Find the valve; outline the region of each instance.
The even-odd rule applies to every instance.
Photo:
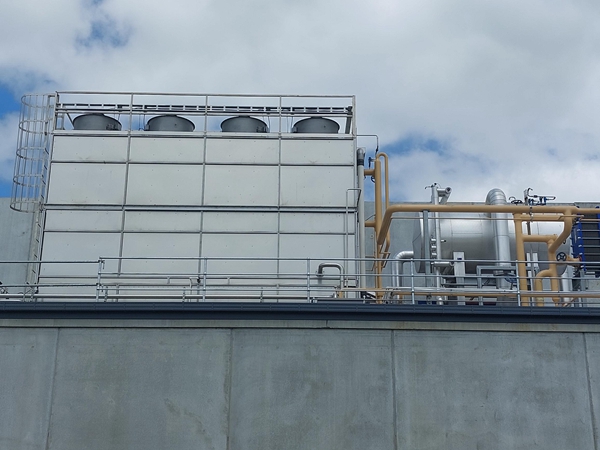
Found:
[[[531,194],[532,188],[527,188],[524,192],[524,203],[530,206],[545,206],[547,203],[547,201],[551,201],[557,198],[554,196]]]
[[[556,254],[556,260],[559,261],[567,261],[567,254],[564,252],[560,252]]]

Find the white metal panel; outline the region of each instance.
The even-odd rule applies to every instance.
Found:
[[[48,203],[78,205],[96,205],[100,204],[113,205],[119,205],[123,203],[125,182],[125,165],[121,164],[70,163],[51,163],[50,173]]]
[[[46,232],[44,236],[41,260],[46,261],[89,261],[89,263],[62,264],[58,263],[43,263],[39,274],[46,277],[65,276],[95,275],[98,271],[98,258],[105,256],[119,256],[120,233],[90,233]],[[107,270],[116,270],[116,264],[108,263]]]
[[[94,301],[96,292],[97,275],[83,278],[73,278],[59,277],[55,278],[49,277],[39,277],[39,289],[38,291],[40,295],[47,295],[50,297],[41,297],[46,301],[63,301],[67,302],[84,301]],[[49,296],[59,296],[59,298],[51,297]]]
[[[281,206],[323,206],[342,207],[353,206],[354,192],[347,190],[354,188],[354,167],[328,167],[289,166],[281,168]]]
[[[192,234],[154,233],[125,233],[123,243],[123,258],[151,258],[156,257],[173,258],[162,260],[143,259],[139,260],[129,259],[122,260],[122,271],[126,273],[134,272],[146,275],[153,273],[176,274],[183,276],[190,276],[198,272],[198,261],[193,259],[189,260],[180,260],[176,258],[191,258],[198,257],[199,252],[200,236],[196,233]]]
[[[278,217],[277,213],[239,212],[205,212],[203,220],[203,232],[236,232],[240,233],[257,232],[276,233],[278,226]]]
[[[339,139],[329,140],[315,139],[309,140],[288,139],[282,140],[281,147],[281,162],[284,164],[295,164],[312,165],[327,164],[354,165],[355,157],[355,146],[353,140],[343,140]]]
[[[196,165],[142,164],[131,164],[129,170],[127,204],[132,205],[163,205],[167,206],[184,205],[200,205],[202,198],[202,166]]]
[[[248,274],[267,273],[275,274],[277,265],[275,260],[277,256],[277,234],[204,234],[202,238],[202,257],[211,257],[236,258],[240,257],[251,258],[274,258],[270,260],[255,261],[213,260],[208,262],[208,273]]]
[[[210,205],[239,206],[277,206],[278,193],[278,168],[271,166],[210,166],[206,166],[205,199],[205,204]]]
[[[206,146],[206,159],[207,163],[228,163],[232,164],[241,163],[266,164],[277,164],[279,160],[279,143],[278,139],[269,138],[259,139],[216,139],[207,139]]]
[[[125,162],[127,158],[127,137],[117,136],[98,137],[82,136],[55,136],[53,145],[52,158],[53,161],[75,161],[98,162]]]
[[[354,215],[342,213],[307,213],[305,212],[299,213],[282,212],[280,220],[280,231],[283,233],[334,233],[341,234],[346,232],[353,233],[355,228],[354,223]],[[346,227],[344,224],[346,221]]]
[[[166,232],[200,232],[201,213],[197,212],[165,211],[127,211],[125,214],[125,231],[143,231]]]
[[[82,210],[71,210],[67,211],[61,210],[48,210],[46,214],[44,229],[47,231],[120,231],[122,222],[122,211],[104,211]]]
[[[169,137],[156,138],[152,137],[135,136],[131,138],[130,155],[130,161],[134,162],[181,163],[202,163],[204,159],[204,140],[200,137],[181,138]]]
[[[306,273],[307,266],[307,262],[302,260],[298,261],[285,261],[284,258],[311,258],[310,268],[311,273],[316,273],[318,267],[321,262],[332,262],[331,259],[343,265],[345,239],[345,235],[303,235],[295,234],[293,235],[280,235],[280,256],[282,259],[280,266],[282,272]],[[348,250],[348,258],[354,258],[354,249],[352,245]]]

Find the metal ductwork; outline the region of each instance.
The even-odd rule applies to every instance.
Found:
[[[259,133],[266,133],[270,131],[266,123],[259,119],[253,117],[243,116],[239,116],[237,117],[232,117],[225,120],[221,123],[221,128],[223,132]]]
[[[103,114],[92,113],[90,114],[84,114],[77,117],[73,120],[73,124],[74,130],[82,130],[105,131],[120,131],[122,127],[121,123],[117,120],[111,117],[106,116]]]
[[[165,115],[154,117],[147,122],[145,129],[147,131],[165,131],[186,132],[190,132],[194,131],[195,127],[194,123],[187,119],[176,115]]]

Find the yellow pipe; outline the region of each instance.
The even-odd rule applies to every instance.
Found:
[[[563,214],[536,214],[532,215],[526,214],[519,214],[518,217],[524,221],[540,222],[541,221],[547,222],[556,221],[562,220],[566,216]]]
[[[564,228],[562,232],[555,241],[551,243],[548,248],[548,252],[555,253],[563,242],[568,238],[571,232],[573,226],[574,216],[565,216],[563,221],[564,223]],[[554,260],[555,262],[555,257]]]
[[[375,220],[381,225],[376,226],[376,241],[377,253],[382,248],[388,234],[393,214],[397,212],[420,212],[426,210],[433,212],[463,212],[467,213],[486,212],[512,213],[515,224],[515,232],[517,244],[517,269],[519,277],[519,287],[522,292],[528,292],[526,274],[526,265],[524,247],[524,242],[547,242],[550,267],[547,272],[542,270],[542,275],[551,277],[552,291],[559,291],[559,283],[556,266],[556,251],[561,244],[570,234],[574,218],[584,214],[597,214],[597,208],[578,208],[571,206],[547,206],[505,205],[463,205],[401,204],[386,208],[382,221]],[[539,220],[563,220],[564,228],[560,235],[533,235],[524,236],[522,232],[522,223],[524,219],[528,221],[533,219],[534,213],[543,214],[553,213],[554,215],[547,218],[534,217]],[[529,306],[530,302],[530,296],[522,296],[522,305]],[[534,283],[538,286],[541,282],[541,277]],[[542,301],[538,299],[537,304],[541,305]],[[552,300],[557,301],[556,296]],[[380,266],[376,269],[380,270]]]
[[[556,235],[524,235],[523,238],[524,242],[540,242],[547,243],[552,240],[553,241],[559,237]]]
[[[522,224],[522,220],[518,218],[516,214],[513,214],[515,226],[516,255],[517,259],[517,272],[520,292],[522,293],[528,291],[527,286],[526,257],[524,247]],[[530,306],[530,297],[521,295],[521,304],[524,306]]]
[[[558,281],[553,273],[554,271],[550,269],[546,269],[539,272],[536,276],[534,280],[534,287],[535,291],[539,292],[543,292],[543,287],[542,278],[551,278],[551,287],[552,291],[559,291],[559,286]],[[536,302],[536,306],[544,306],[543,298],[538,297]],[[560,302],[560,297],[551,297],[556,305]],[[556,283],[552,282],[556,281]]]
[[[383,210],[381,190],[381,163],[377,157],[374,162],[374,168],[365,169],[364,175],[373,177],[375,184],[375,203],[374,220],[365,221],[365,227],[375,229],[375,238],[377,240],[378,230],[381,225],[381,221]],[[383,294],[380,290],[384,287],[382,286],[381,273],[382,272],[381,261],[380,246],[375,242],[373,258],[374,258],[373,269],[375,273],[375,280],[376,294],[377,298],[382,298]]]
[[[375,174],[375,218],[376,228],[377,233],[381,229],[382,215],[384,211],[382,201],[382,194],[381,171],[381,161],[377,157],[374,162]]]
[[[548,249],[548,256],[549,268],[538,273],[534,281],[534,289],[540,291],[543,289],[542,278],[546,277],[550,277],[551,287],[551,291],[559,291],[560,285],[558,278],[558,274],[556,258],[556,251],[564,240],[566,240],[572,229],[574,217],[571,215],[563,214],[558,217],[564,222],[564,228],[560,235],[529,235],[524,237],[524,242],[546,242]],[[533,215],[532,220],[537,221],[553,220],[556,216],[545,217],[538,215]],[[561,302],[559,297],[552,297],[553,300],[556,305]],[[543,306],[543,302],[538,299],[537,306]],[[569,257],[568,260],[575,260]]]
[[[389,208],[390,204],[389,183],[389,158],[387,154],[383,152],[377,153],[377,159],[382,158],[384,161],[384,170],[385,192],[385,211]],[[387,253],[391,245],[391,241],[390,230],[388,229],[386,236],[386,245],[383,253]]]

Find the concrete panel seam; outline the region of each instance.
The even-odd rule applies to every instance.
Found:
[[[227,396],[228,394],[227,403],[228,407],[227,414],[227,433],[226,450],[230,450],[231,432],[231,414],[232,384],[233,362],[233,349],[234,331],[235,330],[231,329],[229,335],[230,335],[229,350],[229,355],[227,379]]]
[[[393,432],[393,440],[394,450],[398,450],[398,437],[397,432],[398,428],[397,417],[397,399],[396,376],[396,370],[395,338],[395,330],[390,330],[391,352],[392,388],[392,402],[393,414],[392,421],[394,429]]]
[[[60,333],[60,327],[56,332],[56,336],[54,348],[54,352],[52,374],[50,397],[48,406],[47,419],[47,428],[45,440],[45,450],[49,450],[52,425],[52,412],[53,406],[55,385],[56,375],[58,363],[58,349]]]
[[[583,338],[585,361],[586,375],[588,394],[590,411],[592,426],[592,434],[594,446],[594,450],[598,450],[598,428],[594,411],[593,396],[591,386],[589,363],[587,341],[585,333],[582,333]]]

